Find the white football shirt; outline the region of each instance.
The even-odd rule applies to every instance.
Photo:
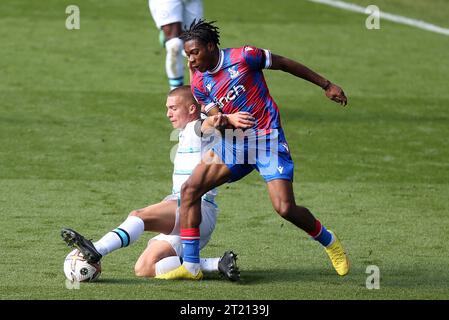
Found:
[[[173,183],[172,194],[180,198],[181,185],[189,178],[196,166],[200,163],[202,155],[202,146],[204,146],[203,141],[200,135],[201,121],[199,120],[195,120],[188,123],[184,129],[179,132],[179,141],[177,151],[174,160]],[[202,200],[210,203],[216,206],[215,201],[215,197],[217,193],[216,187],[203,195]]]

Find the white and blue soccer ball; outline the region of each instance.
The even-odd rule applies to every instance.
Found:
[[[101,262],[95,263],[90,263],[86,260],[84,258],[81,252],[77,248],[68,254],[65,259],[64,264],[64,272],[67,279],[72,282],[85,282],[94,281],[100,277],[101,271]]]

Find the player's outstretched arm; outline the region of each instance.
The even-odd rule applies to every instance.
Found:
[[[305,66],[300,63],[288,58],[278,55],[272,54],[272,63],[270,69],[276,70],[280,70],[284,71],[313,83],[325,90],[325,95],[330,99],[344,106],[348,105],[347,104],[347,98],[344,93],[342,89],[317,73]]]

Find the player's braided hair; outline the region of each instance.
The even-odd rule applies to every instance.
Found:
[[[202,19],[198,20],[194,19],[189,28],[184,31],[179,38],[185,42],[191,40],[198,40],[204,44],[211,42],[218,46],[220,44],[219,39],[219,28],[212,24],[217,21],[212,21],[208,22]]]

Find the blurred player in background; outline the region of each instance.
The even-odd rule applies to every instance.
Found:
[[[203,17],[203,5],[202,0],[149,0],[149,9],[158,29],[162,31],[162,42],[166,50],[166,72],[171,90],[184,84],[184,69],[183,46],[183,42],[179,37],[183,30],[184,26],[189,26],[194,19],[199,19]]]
[[[292,185],[294,168],[289,148],[282,129],[278,107],[269,92],[262,69],[281,70],[311,82],[323,89],[326,96],[332,100],[343,105],[347,105],[347,98],[341,88],[300,63],[279,55],[273,54],[268,50],[250,46],[223,49],[219,49],[219,32],[217,27],[211,23],[201,20],[194,22],[181,36],[193,75],[191,82],[191,89],[196,99],[208,114],[232,114],[242,111],[249,112],[246,121],[252,121],[251,116],[255,118],[254,141],[233,139],[222,139],[195,169],[191,176],[184,184],[181,191],[181,204],[180,208],[181,226],[180,234],[184,247],[183,265],[161,277],[168,279],[183,279],[198,280],[203,276],[200,267],[199,244],[201,232],[199,226],[201,221],[200,200],[203,194],[224,183],[237,181],[256,169],[265,180],[273,207],[280,216],[306,232],[324,247],[337,273],[342,276],[349,272],[349,261],[341,243],[334,232],[328,230],[312,214],[308,209],[296,204]],[[270,154],[270,164],[262,163],[261,158],[266,151]],[[246,157],[243,162],[236,161],[235,155],[243,152]],[[250,159],[251,147],[263,153],[252,153],[255,158]],[[233,123],[230,117],[231,125],[239,129],[239,124]],[[264,139],[264,144],[259,143]]]
[[[150,240],[147,247],[141,255],[135,265],[135,272],[137,276],[148,277],[157,277],[180,266],[183,249],[179,233],[179,212],[178,208],[181,186],[188,178],[195,167],[201,160],[201,154],[202,142],[201,133],[215,127],[219,127],[228,122],[227,117],[218,115],[201,120],[199,107],[192,94],[189,86],[182,86],[171,91],[167,98],[167,116],[174,128],[180,129],[178,149],[174,160],[173,183],[172,194],[166,197],[162,202],[131,212],[125,221],[119,226],[94,243],[72,229],[62,228],[61,235],[66,243],[79,249],[88,262],[96,263],[104,256],[118,249],[128,246],[135,241],[146,231],[161,232]],[[216,189],[211,189],[201,199],[201,208],[202,222],[200,226],[201,231],[200,248],[204,247],[208,242],[215,227],[218,208],[215,203]],[[237,281],[240,275],[236,262],[236,255],[231,251],[226,251],[221,258],[207,258],[201,260],[201,270],[208,272],[218,271],[231,281]],[[246,114],[242,113],[231,116],[236,118]]]

